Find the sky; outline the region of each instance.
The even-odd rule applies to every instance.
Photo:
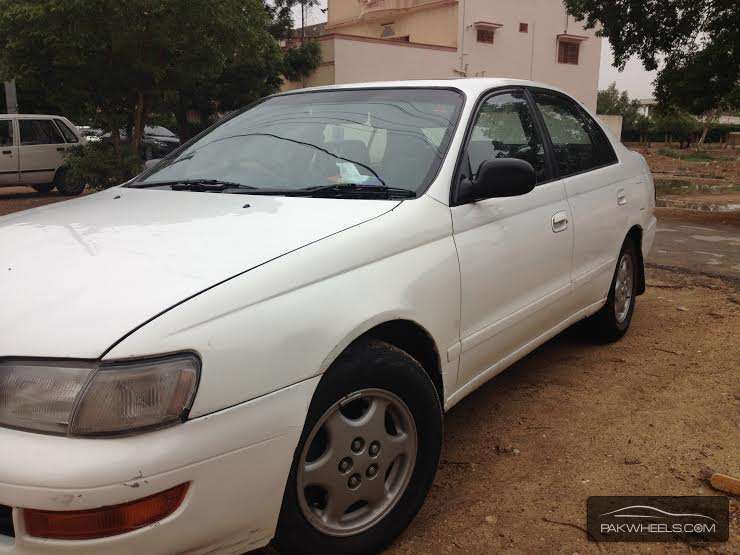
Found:
[[[602,44],[601,63],[599,81],[599,89],[606,89],[612,82],[616,82],[618,90],[626,90],[632,99],[650,98],[652,94],[652,82],[655,78],[656,72],[649,72],[645,71],[638,59],[634,58],[628,61],[624,70],[620,72],[612,66],[612,59],[611,48],[607,40],[603,39]],[[326,21],[326,16],[317,8],[310,8],[306,24],[311,24]],[[300,26],[300,9],[294,9],[296,26]],[[321,7],[326,8],[326,0],[321,0]]]

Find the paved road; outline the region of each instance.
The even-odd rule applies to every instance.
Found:
[[[726,219],[712,218],[710,214],[706,219],[686,218],[684,214],[678,214],[674,211],[666,214],[660,214],[655,242],[648,259],[649,264],[678,268],[692,272],[727,277],[740,281],[740,225]]]

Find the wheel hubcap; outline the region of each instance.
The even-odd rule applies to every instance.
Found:
[[[389,391],[377,389],[363,389],[348,396],[331,407],[321,417],[309,435],[301,456],[297,474],[298,499],[302,513],[317,530],[332,536],[347,536],[362,532],[373,526],[390,512],[404,493],[414,469],[418,439],[413,416],[404,401]]]
[[[617,322],[621,324],[625,321],[629,312],[633,297],[633,271],[632,260],[628,253],[622,255],[619,263],[614,288],[614,309]]]

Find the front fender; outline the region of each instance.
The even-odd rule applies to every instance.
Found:
[[[104,358],[116,359],[189,349],[199,352],[204,366],[191,416],[196,417],[264,395],[323,373],[351,341],[380,323],[401,318],[414,321],[429,331],[441,354],[445,390],[453,391],[457,375],[457,360],[447,362],[446,351],[458,342],[460,299],[459,270],[448,208],[426,196],[403,203],[391,212],[284,256],[201,294],[143,326],[113,348]]]

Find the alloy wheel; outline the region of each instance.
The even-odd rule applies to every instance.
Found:
[[[303,516],[320,532],[333,536],[347,536],[360,533],[370,528],[385,517],[393,508],[406,490],[415,466],[418,440],[414,419],[406,404],[399,397],[388,391],[380,389],[363,389],[350,394],[329,408],[317,422],[307,439],[300,460],[297,476],[298,499]]]

